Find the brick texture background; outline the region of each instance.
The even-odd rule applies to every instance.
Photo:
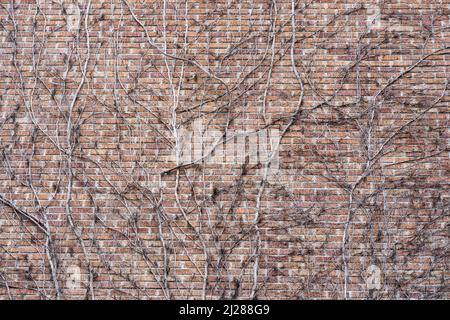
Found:
[[[450,1],[446,0],[315,1],[305,0],[240,1],[0,0],[0,299],[175,299],[179,298],[242,299],[449,298],[448,238],[449,234],[449,144]],[[259,133],[276,132],[280,137],[266,144],[273,158],[249,154],[255,144],[263,145],[264,140],[238,139],[231,132]],[[180,150],[205,150],[214,129],[220,139],[212,153],[190,161],[180,156]],[[233,146],[244,161],[210,161],[222,145]],[[203,125],[202,142],[188,141],[199,120]]]

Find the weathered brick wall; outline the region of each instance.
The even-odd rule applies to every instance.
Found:
[[[215,298],[232,299],[253,298],[286,299],[323,298],[449,298],[448,240],[449,224],[449,112],[450,33],[448,0],[312,1],[267,0],[263,1],[1,0],[0,11],[0,299],[79,298],[112,299]]]

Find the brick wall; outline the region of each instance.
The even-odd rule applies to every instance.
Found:
[[[450,47],[449,0],[311,1],[178,1],[1,0],[0,11],[0,299],[126,299],[205,298],[240,299],[449,298],[448,240],[449,224],[449,97]]]

